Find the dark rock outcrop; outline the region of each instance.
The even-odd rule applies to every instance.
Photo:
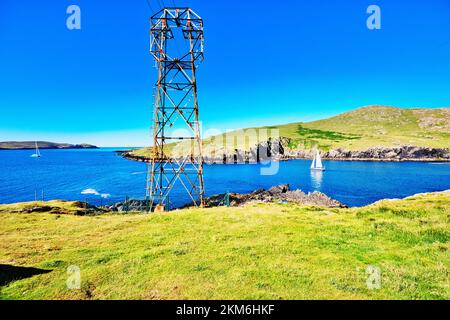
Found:
[[[43,213],[52,211],[53,208],[49,206],[38,206],[31,208],[26,211],[29,213]]]
[[[128,200],[130,201],[121,202],[110,205],[105,207],[106,209],[111,211],[114,212],[120,212],[141,211],[148,211],[148,209],[150,204],[148,200]]]
[[[315,192],[307,194],[300,190],[291,190],[288,184],[273,187],[267,190],[261,189],[255,191],[248,194],[241,194],[233,193],[216,195],[205,199],[206,207],[212,207],[225,205],[228,201],[230,206],[240,206],[255,202],[274,202],[279,201],[300,204],[305,204],[321,206],[332,208],[346,208],[347,206],[337,201],[330,198],[324,194],[319,192]]]
[[[267,190],[263,189],[259,189],[247,194],[242,194],[234,193],[214,195],[205,199],[205,207],[214,207],[228,205],[232,207],[242,206],[250,203],[259,202],[263,202],[267,203],[272,202],[284,202],[300,204],[305,204],[321,206],[332,208],[346,208],[348,207],[338,201],[334,200],[322,193],[318,192],[309,193],[307,194],[300,190],[290,190],[290,186],[287,184],[282,184],[284,185],[275,186]],[[117,203],[104,207],[104,209],[114,212],[118,212],[149,211],[150,202],[146,200],[131,200],[123,202]],[[181,207],[182,208],[194,207],[192,203],[191,203]]]
[[[150,157],[144,156],[138,156],[132,153],[133,150],[118,150],[120,151],[115,151],[117,155],[118,155],[126,159],[141,162],[150,162]]]

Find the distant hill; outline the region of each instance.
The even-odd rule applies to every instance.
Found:
[[[40,149],[93,149],[98,147],[92,145],[86,144],[76,144],[58,143],[42,141],[37,141],[37,144]],[[35,141],[8,141],[4,142],[0,142],[0,150],[20,150],[35,149]]]
[[[290,142],[288,147],[294,150],[310,150],[317,147],[324,152],[339,148],[354,151],[358,151],[376,147],[392,148],[406,145],[427,148],[450,148],[450,108],[428,109],[404,109],[386,106],[368,106],[338,115],[334,117],[322,120],[310,122],[301,122],[257,128],[253,128],[230,132],[226,135],[229,142],[226,146],[227,150],[237,149],[247,150],[253,146],[251,142],[241,139],[246,130],[277,129],[280,137],[288,138]],[[204,149],[207,153],[210,149],[217,149],[219,145],[223,145],[224,134],[208,138],[203,141]],[[131,155],[139,157],[149,157],[149,148],[131,151]],[[268,137],[257,136],[258,143],[264,141]],[[167,150],[172,150],[169,145]]]

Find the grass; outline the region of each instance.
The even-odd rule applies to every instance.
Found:
[[[39,201],[23,203],[7,204],[0,205],[0,214],[3,213],[25,212],[37,207],[43,208],[47,208],[48,213],[55,214],[81,215],[83,215],[86,207],[85,203],[79,202],[67,201],[55,200],[46,202]]]
[[[351,150],[365,150],[371,147],[392,147],[404,145],[411,145],[419,147],[448,148],[450,144],[450,108],[432,109],[404,109],[381,106],[372,106],[355,110],[327,119],[306,123],[299,122],[276,126],[246,129],[227,133],[227,140],[224,134],[208,138],[203,141],[204,154],[215,153],[211,150],[226,149],[231,152],[235,149],[247,150],[261,141],[266,141],[267,137],[275,134],[273,130],[278,130],[279,136],[291,139],[290,148],[309,150],[316,147],[324,151],[340,148]],[[190,152],[186,142],[182,142],[177,148],[174,144],[166,146],[169,154],[177,155]],[[134,150],[133,155],[149,157],[151,152],[148,148]],[[255,134],[253,139],[244,139],[250,132]]]
[[[364,208],[332,209],[284,204],[256,204],[239,208],[190,209],[160,214],[109,215],[88,216],[6,213],[5,206],[1,206],[0,243],[0,266],[31,267],[48,272],[10,282],[0,289],[1,299],[450,299],[450,228],[450,191],[440,193],[420,195],[402,200],[385,200]],[[80,266],[82,285],[80,290],[67,290],[67,268],[72,265]],[[381,289],[371,290],[366,286],[368,266],[378,267],[381,271]]]
[[[305,124],[304,126],[311,129],[320,130],[330,130],[344,134],[351,134],[358,139],[346,139],[336,140],[328,138],[318,138],[319,144],[329,145],[332,149],[340,147],[350,150],[360,150],[372,147],[380,146],[391,147],[403,145],[412,145],[420,147],[447,148],[450,144],[450,108],[432,109],[404,109],[380,106],[362,108],[342,114],[332,118],[313,122]]]

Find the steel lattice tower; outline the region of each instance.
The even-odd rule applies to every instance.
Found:
[[[169,195],[176,182],[180,182],[187,192],[194,205],[202,207],[204,203],[204,185],[203,180],[202,145],[199,122],[199,112],[197,96],[196,69],[199,63],[203,61],[203,21],[191,8],[165,8],[151,17],[151,53],[155,60],[155,65],[158,71],[158,79],[155,86],[155,99],[153,111],[153,145],[147,181],[147,195],[151,204],[150,209],[156,207],[170,209]],[[176,156],[174,154],[176,148],[182,149],[182,153]]]

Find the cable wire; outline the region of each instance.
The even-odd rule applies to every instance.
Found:
[[[149,8],[152,13],[155,12],[152,7],[150,1],[151,0],[146,0],[146,2]]]
[[[165,6],[164,0],[158,0],[158,2],[159,2],[162,9],[166,7]]]
[[[153,13],[154,11],[150,3],[150,0],[146,0],[146,2],[149,8]]]

